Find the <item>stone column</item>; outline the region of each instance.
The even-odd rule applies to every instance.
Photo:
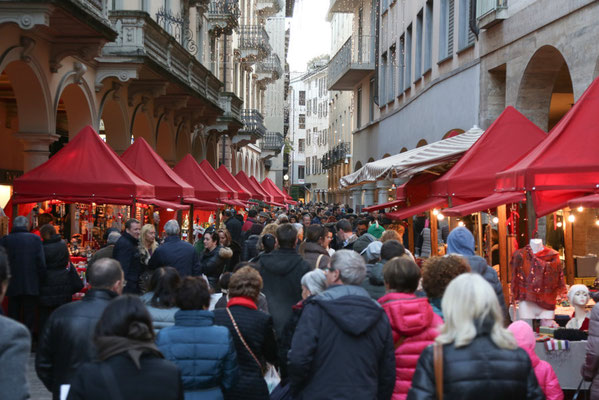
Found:
[[[390,187],[391,189],[392,183],[387,180],[380,180],[382,181],[377,181],[376,186],[378,190],[378,203],[376,204],[383,204],[388,202],[389,191]]]
[[[42,164],[48,160],[50,154],[49,145],[59,139],[59,135],[51,133],[33,133],[19,132],[14,135],[18,139],[23,143],[24,149],[24,161],[23,170],[25,173],[34,168]]]
[[[376,189],[376,185],[373,183],[368,183],[363,186],[364,190],[365,190],[364,195],[364,206],[366,207],[374,205],[374,190]]]
[[[357,210],[358,206],[362,204],[362,188],[361,186],[351,189],[352,196],[353,200],[353,204],[352,206],[355,212],[357,212]]]

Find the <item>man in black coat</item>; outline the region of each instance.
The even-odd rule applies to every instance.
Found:
[[[292,392],[296,400],[308,399],[312,400],[327,399],[390,399],[395,385],[395,365],[394,346],[390,324],[384,310],[376,303],[360,285],[367,274],[363,258],[354,251],[340,250],[333,255],[329,267],[326,271],[328,290],[305,302],[304,308],[293,338],[288,357],[288,369]]]
[[[142,267],[139,249],[139,239],[141,231],[141,223],[136,219],[128,219],[125,224],[125,229],[115,246],[113,252],[113,258],[119,261],[124,273],[126,284],[124,291],[125,293],[140,294],[139,277],[142,271]]]
[[[340,244],[343,249],[349,250],[353,250],[354,244],[358,237],[352,230],[352,225],[347,219],[343,219],[336,223],[337,232],[337,236],[341,243]]]
[[[39,298],[41,284],[44,280],[46,275],[46,268],[44,252],[40,237],[29,232],[29,220],[23,216],[17,216],[13,222],[13,228],[10,234],[0,239],[0,246],[4,247],[7,252],[12,276],[6,294],[9,298],[8,305],[8,317],[20,321],[32,332],[35,326],[36,310]]]
[[[166,222],[164,229],[167,236],[163,244],[158,247],[154,252],[148,264],[150,269],[154,269],[167,266],[171,266],[177,270],[182,278],[188,276],[198,276],[202,274],[199,255],[190,243],[181,240],[179,236],[180,230],[178,222],[174,219]]]
[[[236,242],[241,246],[242,242],[242,228],[243,224],[236,218],[234,216],[232,211],[228,210],[222,212],[223,214],[225,222],[224,222],[227,229],[231,235],[232,240]]]
[[[296,252],[297,236],[297,230],[290,224],[283,224],[277,230],[276,235],[279,247],[271,252],[261,255],[259,260],[260,270],[263,281],[263,292],[267,299],[269,310],[272,316],[277,337],[280,337],[287,321],[292,316],[292,306],[302,299],[301,277],[310,270],[310,265]]]
[[[68,384],[79,366],[84,363],[93,360],[95,356],[95,349],[92,339],[96,325],[108,303],[123,291],[124,277],[121,267],[117,261],[108,258],[104,258],[97,261],[87,272],[87,278],[91,287],[82,300],[63,305],[53,312],[49,318],[40,337],[38,351],[36,355],[35,365],[37,374],[48,390],[52,391],[54,400],[60,399],[60,385]]]

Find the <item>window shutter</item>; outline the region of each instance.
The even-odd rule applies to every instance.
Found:
[[[454,19],[455,9],[454,0],[448,0],[449,5],[448,10],[448,24],[447,47],[448,51],[447,56],[451,56],[453,53],[454,31]]]

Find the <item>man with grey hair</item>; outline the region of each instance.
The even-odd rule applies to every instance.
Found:
[[[148,264],[150,269],[154,269],[167,266],[175,267],[182,278],[188,276],[198,276],[202,273],[201,268],[200,259],[193,246],[189,243],[180,239],[180,229],[178,221],[173,219],[166,222],[164,229],[167,236],[163,244],[156,249]]]
[[[36,312],[40,291],[40,283],[44,281],[46,276],[46,270],[45,257],[42,242],[40,237],[29,232],[29,219],[23,216],[17,216],[13,222],[13,228],[10,234],[0,238],[0,246],[4,247],[7,253],[12,276],[6,294],[8,298],[8,317],[20,321],[32,332],[35,325]]]
[[[366,268],[363,258],[352,250],[339,250],[333,256],[326,270],[328,288],[322,293],[306,301],[302,314],[294,335],[288,357],[288,368],[292,394],[295,399],[339,399],[343,398],[370,399],[390,399],[395,383],[395,368],[394,345],[390,324],[384,311],[360,285],[366,275]]]
[[[106,246],[95,252],[88,264],[90,266],[100,259],[105,258],[113,258],[113,252],[115,245],[121,236],[120,232],[114,231],[108,235],[107,240]]]

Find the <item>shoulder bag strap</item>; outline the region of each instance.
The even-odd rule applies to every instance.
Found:
[[[317,259],[315,267],[317,269],[321,268],[319,267],[320,263],[321,260],[324,255],[325,254],[320,254]]]
[[[249,346],[242,335],[234,318],[229,308],[227,307],[226,309],[235,330],[242,343],[252,357],[256,362],[258,365],[260,369],[260,371],[264,371],[263,367],[262,365]]]
[[[435,378],[436,398],[439,400],[443,400],[443,348],[441,344],[435,342],[433,345],[434,353],[434,370]]]

